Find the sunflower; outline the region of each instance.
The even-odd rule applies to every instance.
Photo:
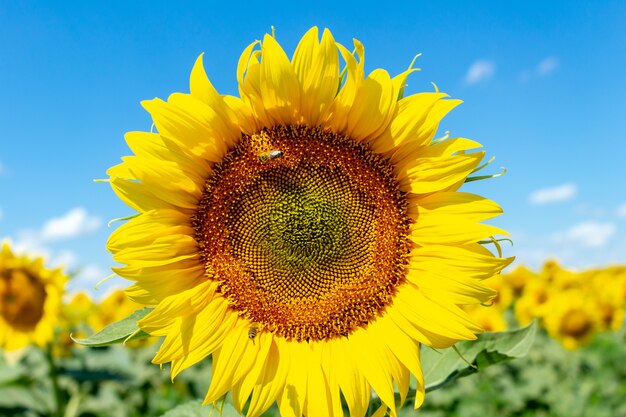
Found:
[[[50,270],[44,267],[43,258],[36,258],[32,259],[26,256],[17,256],[13,254],[8,243],[4,242],[0,251],[0,348],[9,351],[17,350],[31,344],[43,346],[53,339],[55,328],[60,319],[61,299],[67,279],[60,269]]]
[[[608,268],[601,270],[593,270],[585,272],[583,279],[589,282],[590,289],[589,290],[596,303],[601,318],[600,323],[600,331],[618,331],[622,326],[624,321],[626,300],[623,293],[623,289],[626,285],[626,274],[618,269],[614,268]]]
[[[64,297],[68,301],[64,302],[61,308],[61,316],[59,324],[60,330],[57,337],[54,342],[54,346],[53,355],[59,357],[67,357],[71,355],[74,346],[81,347],[81,345],[75,343],[72,337],[77,338],[86,338],[90,333],[88,328],[87,321],[95,312],[95,305],[88,293],[80,291],[68,296]]]
[[[113,232],[107,246],[121,267],[113,268],[118,275],[133,281],[126,294],[141,304],[156,308],[138,324],[146,333],[166,337],[152,362],[160,364],[171,362],[172,377],[211,354],[213,378],[204,403],[214,402],[230,391],[237,409],[255,417],[276,402],[282,416],[342,415],[342,395],[353,416],[365,415],[372,389],[392,414],[408,393],[410,373],[417,377],[416,409],[423,401],[424,390],[418,344],[444,348],[460,340],[472,340],[481,329],[458,305],[487,302],[496,294],[480,282],[496,274],[512,260],[496,257],[478,242],[503,230],[480,222],[502,213],[498,205],[484,197],[457,191],[485,156],[478,143],[461,137],[433,140],[441,118],[459,103],[439,91],[403,96],[404,84],[413,67],[393,78],[382,68],[364,76],[364,47],[355,40],[353,53],[334,40],[329,30],[310,29],[300,40],[291,61],[272,35],[245,47],[238,64],[237,75],[240,97],[220,95],[207,79],[200,56],[190,74],[190,94],[174,93],[166,101],[155,99],[141,103],[151,115],[158,133],[130,132],[125,138],[133,154],[107,172],[114,192],[139,214]]]
[[[472,320],[476,321],[485,331],[492,332],[497,332],[507,330],[507,325],[504,314],[504,311],[496,304],[489,306],[472,304],[472,305],[463,306],[464,311],[466,311]]]
[[[123,291],[119,289],[115,289],[105,296],[98,304],[94,306],[94,311],[88,318],[87,322],[93,331],[99,331],[111,323],[121,320],[143,306],[129,299]]]
[[[583,291],[576,289],[571,289],[558,293],[552,297],[546,306],[548,312],[545,314],[544,321],[545,328],[552,337],[560,341],[566,349],[573,350],[591,341],[593,337],[597,332],[601,321],[600,312],[597,304],[593,298]]]
[[[534,319],[543,319],[548,312],[547,307],[547,302],[558,292],[546,283],[538,280],[530,281],[525,285],[522,293],[516,301],[514,305],[514,310],[517,321],[524,326],[529,324]]]

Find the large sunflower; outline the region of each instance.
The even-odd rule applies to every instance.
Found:
[[[498,205],[482,197],[457,191],[484,156],[477,142],[462,138],[432,141],[441,118],[460,102],[437,91],[402,97],[404,84],[412,68],[393,78],[380,68],[365,77],[362,45],[355,40],[353,53],[335,41],[327,29],[319,40],[317,27],[306,32],[290,61],[278,42],[269,35],[245,48],[236,71],[241,98],[219,94],[206,77],[200,56],[191,73],[190,94],[172,93],[167,102],[157,99],[143,102],[159,133],[129,132],[125,138],[134,154],[107,172],[116,195],[140,213],[113,233],[107,245],[122,266],[114,271],[135,283],[126,290],[132,299],[156,309],[138,323],[143,330],[166,338],[152,362],[171,363],[172,376],[206,357],[212,355],[212,382],[204,402],[214,402],[230,390],[236,407],[255,417],[276,402],[283,416],[342,415],[342,395],[353,416],[363,416],[369,404],[371,388],[395,414],[395,389],[403,402],[408,390],[410,373],[418,379],[415,407],[421,405],[424,390],[418,344],[442,348],[461,340],[472,340],[481,329],[457,305],[486,302],[496,294],[480,282],[498,273],[510,260],[495,257],[477,242],[502,231],[479,222],[502,213]]]
[[[19,349],[31,344],[42,346],[51,341],[54,335],[54,330],[60,318],[61,306],[61,299],[67,279],[60,269],[50,270],[45,267],[42,258],[30,258],[26,256],[15,256],[5,241],[2,245],[0,252],[0,349],[11,351]]]

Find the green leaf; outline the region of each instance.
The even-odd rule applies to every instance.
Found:
[[[85,346],[96,347],[106,346],[133,340],[142,339],[150,336],[137,327],[137,322],[153,310],[150,308],[143,308],[137,310],[127,317],[117,322],[110,324],[100,331],[84,339],[71,338],[77,343]]]
[[[201,401],[195,400],[180,405],[170,410],[160,417],[208,417],[206,416],[215,417],[241,417],[231,403],[226,402],[221,409],[219,405],[216,406],[212,405],[202,406]]]
[[[421,354],[426,391],[431,391],[442,387],[461,377],[469,375],[496,364],[516,358],[525,356],[529,351],[533,343],[537,327],[536,323],[534,322],[528,326],[517,330],[481,334],[476,341],[462,341],[455,345],[458,353],[452,348],[437,350],[425,347],[422,350]]]

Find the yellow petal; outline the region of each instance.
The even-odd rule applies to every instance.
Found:
[[[124,164],[121,164],[111,168],[106,173],[111,176],[109,183],[116,195],[126,204],[137,211],[142,212],[149,211],[153,209],[178,209],[184,212],[188,209],[179,206],[169,201],[172,199],[164,200],[154,194],[150,188],[136,180],[129,178],[131,174],[127,174]]]
[[[305,399],[307,395],[308,375],[308,371],[306,364],[308,359],[307,352],[309,348],[307,342],[293,342],[279,341],[279,346],[282,352],[290,356],[290,363],[295,364],[302,364],[298,367],[292,366],[287,374],[284,388],[278,400],[278,404],[281,416],[287,417],[290,416],[301,417],[304,410]]]
[[[142,106],[150,113],[159,132],[162,136],[179,143],[190,152],[208,161],[219,162],[225,154],[229,144],[233,142],[238,136],[238,132],[231,130],[215,111],[206,106],[202,107],[202,103],[198,102],[190,104],[183,108],[159,99],[142,101]]]
[[[131,151],[137,156],[152,161],[152,163],[168,163],[173,164],[179,168],[183,173],[203,180],[207,178],[211,172],[211,168],[207,162],[198,158],[178,143],[163,137],[156,133],[142,132],[135,131],[126,133],[124,137]]]
[[[366,379],[376,393],[380,397],[381,401],[391,408],[395,408],[394,390],[392,383],[392,379],[389,373],[389,369],[386,365],[385,351],[381,346],[382,341],[372,338],[370,333],[365,329],[360,329],[351,334],[348,340],[349,343],[347,351],[349,355],[353,355]],[[369,326],[373,325],[370,322]]]
[[[476,339],[475,333],[483,331],[461,309],[450,303],[446,303],[445,307],[434,301],[426,297],[417,289],[412,284],[406,283],[400,290],[396,296],[394,304],[402,315],[417,328],[430,332],[438,337],[449,338],[453,343],[459,340],[472,340]],[[438,339],[431,341],[427,341],[423,342],[429,346],[433,342],[441,341],[445,342],[445,339]],[[437,347],[442,347],[444,346],[432,344]]]
[[[197,319],[193,321],[193,329],[190,338],[183,346],[185,353],[182,357],[172,360],[171,369],[172,380],[183,370],[202,360],[214,352],[223,342],[225,338],[234,327],[237,321],[237,314],[227,310],[228,304],[222,297],[216,297],[197,315]]]
[[[465,179],[480,162],[484,156],[484,152],[478,152],[470,154],[456,155],[449,157],[433,157],[417,158],[407,170],[405,176],[401,177],[401,187],[406,190],[416,194],[424,194],[442,190],[456,183]]]
[[[429,157],[433,157],[450,156],[456,153],[463,152],[469,150],[480,148],[483,146],[480,143],[466,138],[451,138],[435,144],[434,144],[422,149],[420,156]]]
[[[112,233],[107,242],[107,249],[112,252],[116,252],[130,246],[144,246],[150,244],[163,235],[180,234],[184,234],[192,236],[194,233],[193,229],[189,224],[189,218],[182,213],[176,210],[166,209],[155,209],[143,213],[121,225]]]
[[[377,69],[370,74],[361,85],[357,92],[351,109],[348,116],[348,122],[347,129],[345,133],[354,140],[359,140],[372,139],[380,135],[387,127],[395,113],[396,101],[398,92],[394,86],[388,73],[381,69]]]
[[[497,227],[480,223],[465,219],[459,216],[447,215],[433,215],[429,216],[425,216],[419,219],[410,235],[410,239],[415,243],[419,245],[463,245],[477,242],[494,235],[508,235],[508,233],[502,229]]]
[[[300,85],[302,89],[301,100],[302,115],[305,123],[311,126],[317,126],[321,115],[332,102],[336,94],[339,80],[339,71],[338,52],[332,34],[325,28],[320,45],[318,41],[318,27],[313,27],[302,38],[294,53],[292,63]]]
[[[255,354],[255,360],[253,365],[246,374],[244,374],[239,383],[233,386],[232,392],[233,402],[236,409],[241,412],[250,395],[252,390],[263,370],[271,347],[274,343],[272,333],[261,331],[257,336],[253,345],[248,344],[247,349],[247,354]]]
[[[303,408],[305,416],[333,416],[333,409],[327,380],[323,372],[320,360],[309,348],[304,351],[307,359],[306,363],[308,376],[307,383],[307,392]]]
[[[162,260],[154,262],[141,261],[137,262],[133,262],[126,266],[111,268],[115,273],[129,280],[138,281],[139,287],[150,290],[155,298],[159,300],[194,286],[206,279],[204,266],[197,256],[193,255],[183,255],[166,260]]]
[[[332,367],[335,373],[343,395],[349,408],[351,416],[360,417],[364,416],[368,409],[370,398],[370,387],[359,368],[359,364],[354,362],[354,356],[348,353],[348,345],[347,340],[331,341],[333,350],[331,358],[332,362]]]
[[[300,92],[301,88],[293,68],[287,56],[280,46],[272,36],[266,34],[262,46],[262,55],[260,73],[260,90],[263,101],[263,105],[268,116],[272,120],[274,124],[280,124],[287,125],[298,122],[300,111]]]
[[[419,199],[419,215],[444,215],[461,216],[473,221],[481,221],[498,216],[503,212],[500,206],[494,202],[486,198],[474,194],[461,192],[440,192]]]
[[[441,93],[419,93],[400,99],[397,104],[397,113],[391,122],[388,130],[375,141],[377,148],[380,153],[384,153],[397,148],[391,159],[392,164],[398,164],[408,157],[414,158],[419,156],[420,148],[427,146],[430,142],[429,133],[423,126],[427,119],[429,113],[432,109],[437,101],[448,95]]]
[[[347,127],[349,113],[354,103],[357,92],[363,82],[364,76],[364,52],[362,44],[354,39],[355,50],[359,59],[358,63],[352,52],[351,54],[343,45],[337,43],[336,45],[345,62],[345,81],[326,112],[325,111],[320,120],[323,127],[329,128],[333,131],[339,133],[343,133]]]
[[[205,405],[216,401],[229,391],[252,366],[255,358],[252,354],[245,355],[248,343],[251,343],[248,337],[249,324],[244,320],[239,320],[235,326],[226,337],[223,344],[212,353],[212,373],[211,384],[203,402]]]
[[[275,340],[271,347],[264,367],[259,377],[259,380],[255,386],[253,391],[246,417],[254,417],[258,416],[268,409],[276,400],[279,395],[282,391],[285,383],[286,375],[291,365],[299,366],[296,364],[290,364],[290,359],[289,355],[281,355],[285,352],[279,348]]]
[[[477,244],[460,246],[447,246],[429,245],[414,249],[411,253],[411,260],[409,268],[425,271],[430,271],[462,277],[467,277],[477,279],[486,279],[498,274],[501,270],[512,262],[513,258],[499,258],[495,256],[481,245]]]
[[[185,315],[198,313],[201,309],[205,308],[208,302],[212,299],[218,283],[207,281],[202,284],[177,294],[167,297],[156,306],[154,310],[147,315],[137,323],[140,328],[151,335],[162,336],[169,334],[169,328],[178,317]]]

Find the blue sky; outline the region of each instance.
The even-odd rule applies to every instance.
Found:
[[[441,130],[480,141],[495,159],[491,171],[507,166],[505,177],[471,184],[466,190],[490,197],[502,205],[506,213],[494,222],[510,231],[516,244],[506,252],[518,257],[517,263],[537,268],[550,257],[573,269],[626,262],[626,73],[626,3],[618,1],[594,2],[410,2],[367,6],[364,2],[257,3],[234,10],[231,2],[31,2],[0,1],[0,238],[10,238],[19,248],[47,255],[49,265],[62,264],[79,272],[70,289],[89,288],[108,274],[112,261],[105,249],[109,220],[132,213],[106,185],[92,182],[129,152],[122,137],[129,130],[150,130],[151,121],[138,102],[188,89],[188,75],[197,56],[204,51],[204,66],[215,87],[224,94],[236,94],[235,68],[242,49],[275,26],[277,38],[290,55],[303,33],[313,25],[330,28],[338,42],[351,46],[353,36],[365,44],[367,72],[382,66],[394,75],[406,68],[415,54],[422,53],[417,63],[423,70],[410,78],[408,92],[432,90],[431,81],[448,94],[465,101],[442,122]],[[96,295],[113,286],[124,286],[128,283],[118,278],[108,283]]]

